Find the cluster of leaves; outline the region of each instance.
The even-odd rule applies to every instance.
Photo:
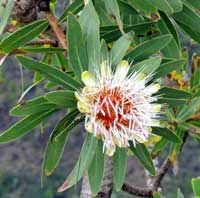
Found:
[[[136,147],[130,143],[130,151],[151,175],[157,175],[152,160],[170,144],[169,156],[172,163],[176,163],[177,157],[180,151],[184,134],[188,133],[199,141],[199,131],[200,123],[199,119],[200,101],[200,72],[198,66],[198,61],[193,61],[192,71],[187,65],[187,51],[182,51],[177,30],[189,35],[195,42],[200,43],[200,13],[200,3],[195,0],[150,0],[96,0],[92,1],[74,0],[65,10],[58,20],[58,24],[67,24],[66,38],[68,45],[68,49],[55,46],[40,45],[38,41],[35,46],[29,44],[39,39],[53,39],[48,32],[49,21],[45,19],[39,20],[27,25],[22,24],[12,25],[13,33],[3,32],[4,27],[9,24],[7,15],[0,22],[0,55],[4,57],[14,54],[18,62],[24,67],[35,72],[33,83],[34,87],[42,82],[46,82],[45,87],[54,90],[31,100],[21,102],[10,110],[10,115],[23,118],[0,135],[0,144],[12,141],[26,134],[43,122],[54,113],[66,109],[67,113],[58,123],[50,135],[45,152],[43,166],[43,175],[50,176],[59,162],[61,157],[71,129],[83,121],[84,117],[77,109],[74,91],[82,88],[81,73],[86,70],[93,70],[94,65],[99,66],[102,61],[111,58],[114,67],[123,59],[132,63],[132,71],[142,70],[147,75],[154,72],[153,80],[161,82],[163,86],[157,94],[161,96],[158,102],[167,106],[166,115],[163,120],[163,128],[155,127],[151,130],[153,135],[146,144],[137,144]],[[87,170],[92,194],[97,194],[100,188],[104,170],[104,157],[102,141],[94,137],[90,134],[86,134],[82,149],[77,163],[64,184],[64,189],[71,187],[82,178]],[[126,149],[118,148],[113,157],[113,179],[115,190],[120,191],[125,178],[127,153]],[[38,53],[42,55],[41,60],[35,60],[27,56]],[[9,0],[6,7],[1,5],[1,12],[10,13]],[[149,145],[154,145],[152,150],[147,149]]]

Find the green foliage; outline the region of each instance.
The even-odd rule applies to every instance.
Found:
[[[52,131],[46,146],[43,164],[43,174],[47,176],[51,175],[57,166],[61,158],[71,130],[84,120],[84,115],[77,110],[77,100],[74,92],[79,92],[83,87],[81,76],[84,71],[88,70],[98,74],[100,65],[104,61],[108,61],[115,70],[121,60],[127,60],[131,65],[130,73],[136,71],[151,76],[150,82],[161,83],[161,88],[155,95],[159,96],[157,103],[162,104],[162,113],[160,117],[162,127],[152,126],[152,131],[149,139],[146,143],[130,142],[129,148],[133,155],[150,174],[155,176],[156,173],[152,158],[163,152],[168,152],[171,161],[175,163],[183,143],[185,130],[194,138],[199,140],[199,128],[200,94],[200,70],[199,65],[200,57],[193,57],[191,68],[188,62],[186,53],[181,49],[180,40],[180,30],[183,35],[188,34],[195,42],[200,43],[200,16],[199,12],[200,6],[199,1],[181,0],[126,0],[106,0],[92,1],[74,0],[70,5],[66,7],[58,20],[59,25],[67,24],[66,38],[68,49],[64,49],[61,45],[51,44],[45,45],[45,40],[55,40],[59,43],[61,39],[58,35],[62,34],[62,29],[55,30],[57,34],[53,36],[48,31],[49,22],[45,19],[39,20],[29,24],[18,23],[15,27],[16,31],[10,32],[2,32],[6,25],[10,25],[12,1],[10,0],[4,7],[0,6],[0,57],[3,57],[1,64],[8,55],[14,55],[19,63],[25,68],[35,72],[33,82],[35,86],[44,82],[44,94],[17,104],[10,111],[10,115],[23,118],[0,135],[0,143],[10,142],[26,134],[31,131],[55,112],[63,110],[67,112]],[[64,184],[60,187],[59,192],[74,186],[87,173],[93,195],[97,195],[101,185],[104,174],[104,163],[105,157],[103,151],[105,146],[100,138],[94,137],[93,134],[87,133],[77,162]],[[120,191],[125,179],[127,155],[127,149],[117,146],[113,157],[113,181],[115,190]],[[196,197],[200,196],[198,191],[199,179],[193,179],[192,183]],[[30,54],[41,54],[36,58],[29,58]],[[154,198],[162,197],[159,193],[154,192]],[[177,197],[182,198],[182,194],[178,190]],[[80,101],[84,104],[87,98]],[[170,144],[170,150],[165,148]],[[58,4],[54,0],[53,5]],[[48,93],[46,88],[51,89]],[[156,141],[150,142],[151,138]],[[149,144],[152,149],[150,153]]]

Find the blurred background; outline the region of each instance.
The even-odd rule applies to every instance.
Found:
[[[74,129],[69,138],[61,162],[51,177],[44,178],[43,187],[41,187],[41,174],[43,155],[47,140],[52,130],[55,126],[56,121],[58,121],[65,112],[59,112],[57,115],[50,118],[47,125],[38,127],[38,128],[19,140],[4,145],[0,145],[0,198],[78,198],[79,196],[81,184],[80,183],[75,187],[63,193],[57,193],[57,189],[65,179],[75,163],[81,148],[83,138],[85,134],[83,127],[80,125]],[[13,124],[18,119],[9,116],[9,110],[16,104],[22,93],[22,84],[26,88],[32,84],[33,73],[23,69],[23,79],[19,66],[11,56],[0,69],[0,131],[4,130]],[[170,169],[162,184],[164,193],[167,198],[171,198],[176,197],[177,190],[179,187],[186,198],[192,198],[191,178],[200,176],[200,145],[189,137],[181,153],[179,163],[175,169]],[[127,179],[130,183],[140,187],[145,187],[145,172],[133,157],[130,157],[128,161]],[[200,49],[195,45],[192,44],[187,38],[183,37],[182,40],[182,46],[188,48],[191,57],[194,52],[200,53]],[[35,96],[40,96],[44,91],[43,85],[41,85],[32,89],[25,98],[29,99]],[[119,193],[113,192],[113,198],[125,198],[134,197],[124,193]],[[61,1],[58,5],[57,10],[60,14],[63,7],[63,2],[66,6],[67,1]],[[160,164],[165,156],[163,153],[159,158]]]

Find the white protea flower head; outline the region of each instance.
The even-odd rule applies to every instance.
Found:
[[[100,70],[94,74],[88,71],[82,72],[82,80],[85,85],[81,92],[76,92],[75,94],[78,101],[77,105],[80,112],[85,113],[86,116],[85,121],[85,127],[87,131],[92,133],[96,136],[102,138],[106,152],[108,155],[112,156],[115,151],[116,145],[120,147],[129,147],[129,141],[133,141],[134,145],[138,142],[141,143],[146,142],[151,131],[151,126],[159,126],[159,121],[161,105],[154,103],[157,101],[157,97],[151,95],[158,91],[160,87],[159,84],[147,84],[150,80],[151,76],[146,76],[142,73],[136,72],[128,74],[130,66],[127,61],[121,61],[114,72],[111,69],[111,67],[107,60],[100,65]]]

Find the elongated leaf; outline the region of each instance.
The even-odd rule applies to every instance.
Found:
[[[109,54],[106,42],[104,42],[106,41],[102,39],[101,44],[101,52],[100,50],[101,54],[101,62],[105,61],[106,59],[106,61],[109,60]]]
[[[70,14],[68,17],[68,26],[67,30],[68,40],[69,56],[71,65],[74,72],[79,79],[81,79],[81,73],[87,70],[88,65],[86,49],[84,51],[85,47],[82,34],[80,25],[78,21],[76,20],[74,16]]]
[[[45,152],[43,164],[43,171],[46,176],[47,176],[51,175],[54,170],[57,166],[62,156],[64,149],[70,130],[78,124],[81,120],[77,120],[73,122],[73,120],[77,115],[76,111],[73,111],[73,112],[66,115],[57,125],[53,131],[49,139]],[[60,134],[59,138],[56,138],[56,134],[57,135]],[[73,117],[72,115],[73,113]]]
[[[47,64],[22,56],[17,56],[18,61],[25,67],[31,70],[37,71],[42,73],[46,78],[55,83],[61,85],[66,88],[71,90],[75,90],[79,88],[80,86],[80,84],[70,76],[67,74]]]
[[[113,157],[113,176],[114,186],[116,190],[116,191],[120,191],[123,184],[125,178],[126,168],[126,159],[127,161],[126,149],[124,148],[119,148],[117,147],[116,151]]]
[[[171,143],[170,151],[170,155],[168,156],[170,156],[170,160],[172,160],[175,164],[175,162],[177,159],[177,155],[179,154],[182,143]],[[181,127],[178,126],[175,130],[176,135],[182,140],[183,138],[184,132],[181,128]]]
[[[182,4],[181,0],[168,0],[168,2],[172,8],[173,8],[174,12],[180,12],[183,8],[183,2]]]
[[[135,34],[131,32],[127,34],[122,36],[121,38],[116,41],[111,51],[111,56],[113,66],[114,65],[116,65],[122,60],[126,53],[132,41],[134,35]]]
[[[169,62],[161,64],[159,68],[156,71],[153,77],[153,79],[156,79],[164,76],[168,74],[174,70],[179,71],[180,71],[182,67],[185,62],[185,60],[184,59],[180,59],[180,60],[169,61]]]
[[[163,150],[164,150],[164,149],[168,144],[169,142],[166,138],[162,137],[162,139],[154,145],[154,146],[151,153],[153,155],[151,156],[156,156],[157,154]]]
[[[192,99],[189,104],[186,104],[182,106],[182,107],[178,109],[177,113],[176,118],[178,122],[183,122],[185,121],[195,114],[195,112],[199,111],[200,107],[200,97],[195,97],[197,98]]]
[[[55,112],[55,110],[51,110],[49,111],[45,111],[37,113],[30,115],[19,121],[8,129],[2,133],[0,135],[0,143],[4,143],[12,141],[28,133],[29,132],[43,121],[53,113]]]
[[[97,139],[93,135],[88,133],[86,137],[80,154],[79,159],[72,171],[66,180],[63,184],[58,190],[60,192],[64,192],[62,191],[66,190],[77,183],[83,176],[85,173],[85,172],[89,167],[94,157],[95,152],[97,143]]]
[[[168,2],[167,0],[158,0],[160,1],[156,0],[152,0],[148,2],[153,6],[154,6],[160,10],[170,14],[174,12],[173,8],[171,6]]]
[[[188,27],[192,29],[193,29],[194,32],[196,32],[200,33],[200,29],[199,25],[200,21],[200,16],[196,13],[190,8],[188,6],[184,5],[182,11],[174,14],[173,17],[175,20],[181,23],[182,23]]]
[[[196,177],[198,178],[193,178],[192,181],[192,186],[194,193],[195,196],[200,196],[200,187],[199,189],[200,183],[200,177]]]
[[[10,110],[10,115],[13,116],[24,116],[40,112],[58,108],[58,106],[54,104],[50,103],[42,96],[31,100],[26,101],[21,104],[19,104]]]
[[[138,63],[137,64],[132,66],[130,70],[131,72],[134,71],[139,71],[147,75],[152,74],[153,74],[155,70],[157,70],[160,65],[162,59],[160,58],[162,57],[156,56],[158,57],[153,57]]]
[[[181,52],[179,46],[179,42],[178,45],[175,39],[177,38],[177,34],[175,38],[174,35],[173,33],[173,37],[169,44],[167,45],[161,50],[165,57],[175,59],[179,59],[180,57]],[[169,28],[170,28],[171,28],[173,32],[177,32],[176,31],[172,24],[165,14],[163,13],[160,15],[162,16],[161,20],[159,20],[158,24],[160,31],[162,35],[166,34],[170,34],[171,32]],[[169,27],[168,26],[169,24]]]
[[[22,46],[36,37],[45,30],[48,26],[48,22],[45,20],[39,20],[23,27],[15,32],[9,35],[4,39],[2,41],[0,44],[0,49],[8,53],[15,49]]]
[[[144,42],[139,45],[125,56],[126,59],[130,59],[135,61],[133,62],[138,62],[143,60],[147,58],[152,55],[158,51],[162,49],[171,41],[172,37],[171,35],[165,35],[163,36],[159,36],[152,39]]]
[[[117,0],[112,0],[106,1],[108,0],[104,0],[105,6],[107,11],[110,16],[114,16],[116,20],[120,30],[122,34],[124,34],[123,27],[123,23],[121,19],[120,12]]]
[[[45,99],[51,103],[56,104],[60,106],[69,107],[75,107],[77,102],[75,96],[74,97],[74,92],[65,90],[61,90],[59,91],[53,91],[46,94],[44,95]]]
[[[67,20],[67,17],[69,13],[76,14],[80,12],[84,6],[84,0],[75,0],[66,8],[61,16],[58,21],[60,23],[62,23]]]
[[[0,35],[1,35],[4,29],[4,28],[6,25],[9,18],[9,16],[12,10],[14,0],[7,0],[9,1],[5,2],[4,6],[2,1],[0,7]]]
[[[195,8],[198,9],[200,9],[200,1],[198,0],[186,0],[186,2],[187,2]]]
[[[189,92],[181,90],[168,87],[164,87],[160,89],[156,94],[157,95],[159,95],[164,98],[168,98],[181,99],[188,99],[192,97],[192,94]]]
[[[120,31],[118,26],[116,25],[111,25],[109,26],[102,26],[100,29],[101,38],[105,39],[107,43],[108,42],[111,42],[116,40],[122,35]],[[145,22],[132,25],[124,25],[123,30],[127,33],[131,31],[134,31],[135,33],[135,35],[144,34],[152,29],[152,25],[156,23],[151,21],[149,22]]]
[[[146,147],[144,144],[137,144],[135,147],[132,142],[129,142],[130,146],[129,149],[130,147],[130,149],[133,153],[137,159],[145,169],[147,169],[151,175],[155,175],[155,170],[151,156]]]
[[[90,188],[92,192],[93,195],[97,195],[99,191],[103,177],[104,173],[104,160],[103,145],[102,141],[99,140],[97,146],[95,156],[91,164],[89,169],[88,170],[88,176],[90,184]]]
[[[174,133],[170,130],[166,128],[154,127],[152,129],[152,133],[163,137],[172,142],[179,143],[181,143],[182,142],[180,138]]]
[[[71,111],[66,114],[59,122],[53,131],[51,135],[51,139],[53,140],[54,138],[55,140],[59,138],[60,134],[62,137],[62,133],[64,133],[65,129],[70,125],[72,124],[75,119],[76,121],[76,119],[80,112],[76,109],[75,109]]]
[[[94,68],[100,65],[100,43],[99,28],[99,24],[100,24],[98,16],[93,5],[92,0],[89,0],[89,2],[84,8],[81,13],[79,20],[79,21],[81,25],[82,31],[85,36],[86,42],[86,47],[88,55],[88,68],[93,71]]]
[[[175,107],[180,106],[186,103],[188,101],[184,99],[167,98],[162,98],[162,97],[158,99],[157,102],[161,104],[167,105],[169,107]]]
[[[129,3],[137,10],[143,11],[147,13],[148,14],[152,13],[157,11],[154,5],[153,5],[147,0],[139,1],[141,0],[128,0]]]

